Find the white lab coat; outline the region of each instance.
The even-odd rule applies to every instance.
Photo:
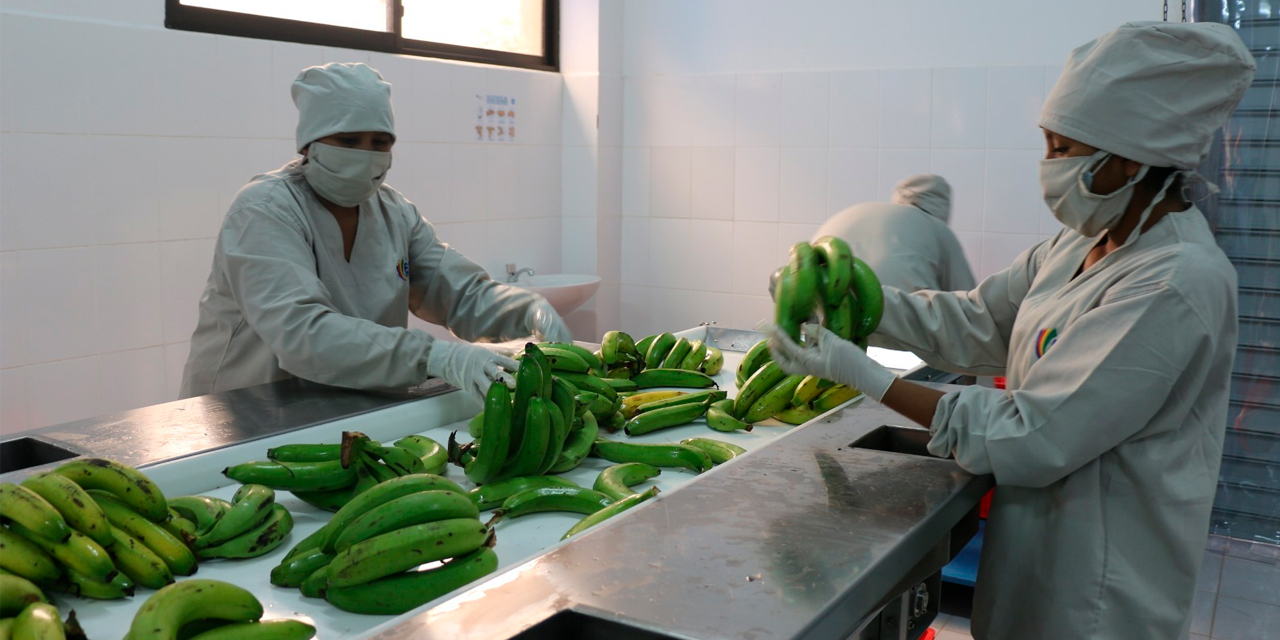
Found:
[[[467,341],[506,340],[529,335],[525,322],[526,306],[540,298],[534,293],[494,282],[483,269],[438,239],[433,228],[400,193],[386,184],[360,206],[359,223],[349,263],[344,257],[342,234],[334,216],[322,205],[301,173],[299,158],[273,172],[255,177],[236,197],[220,231],[210,276],[200,302],[199,316],[182,382],[182,398],[295,377],[348,388],[385,388],[410,386],[427,380],[426,357],[434,338],[422,331],[406,329],[408,313],[444,326]]]
[[[888,203],[871,202],[846,208],[826,221],[815,235],[814,239],[829,235],[841,238],[848,243],[854,255],[866,262],[878,276],[882,284],[909,291],[926,290],[955,291],[972,289],[976,284],[959,242],[946,223],[913,206]]]
[[[981,557],[972,627],[977,640],[1080,639],[1167,640],[1187,637],[1196,578],[1205,545],[1225,433],[1230,374],[1237,340],[1236,274],[1195,207],[1166,217],[1135,241],[1076,276],[1094,241],[1068,229],[1022,253],[1011,266],[968,292],[911,294],[886,288],[885,317],[874,343],[912,350],[931,364],[954,371],[1008,376],[1008,392],[975,386],[944,395],[933,418],[930,452],[954,455],[961,466],[974,473],[994,473],[997,485]]]

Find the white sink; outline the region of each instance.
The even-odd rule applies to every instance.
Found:
[[[593,296],[600,286],[601,280],[600,276],[573,274],[553,274],[545,275],[522,276],[517,282],[511,284],[518,287],[527,288],[543,296],[563,316],[576,309]]]

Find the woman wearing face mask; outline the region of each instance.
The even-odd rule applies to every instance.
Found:
[[[819,327],[807,326],[803,348],[774,330],[771,347],[782,368],[848,383],[932,430],[929,449],[974,473],[993,473],[997,484],[984,541],[972,621],[974,638],[997,640],[1037,638],[1114,638],[1163,640],[1188,637],[1195,581],[1206,540],[1225,430],[1229,379],[1237,339],[1236,276],[1201,214],[1182,192],[1251,81],[1256,64],[1234,30],[1218,24],[1129,23],[1076,50],[1046,101],[1040,122],[1049,148],[1040,168],[1045,202],[1065,228],[968,292],[905,292],[885,287],[885,316],[873,343],[912,351],[940,369],[1008,377],[1007,391],[972,386],[946,394],[898,379],[853,346]]]
[[[501,341],[532,335],[545,340],[569,340],[571,335],[552,307],[536,293],[494,282],[483,269],[441,241],[411,202],[385,183],[395,140],[389,83],[365,64],[332,64],[304,69],[292,85],[292,96],[300,112],[295,140],[301,157],[272,172],[256,177],[238,193],[222,225],[180,392],[187,397],[296,377],[347,388],[404,388],[437,376],[479,398],[494,380],[509,382],[514,361],[478,346],[435,339],[422,331],[406,329],[408,313],[445,327],[466,341]]]

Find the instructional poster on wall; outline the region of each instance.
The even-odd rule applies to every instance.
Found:
[[[516,117],[516,101],[515,97],[493,94],[477,94],[476,120],[474,125],[475,139],[480,142],[515,142],[517,134]]]

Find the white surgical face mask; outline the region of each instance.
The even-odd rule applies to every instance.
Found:
[[[388,152],[379,152],[333,146],[318,142],[314,142],[309,145],[308,159],[303,166],[303,174],[307,181],[320,196],[340,206],[347,207],[355,206],[372,196],[383,182],[392,162],[392,154]]]
[[[1040,160],[1040,178],[1044,199],[1055,217],[1063,224],[1087,237],[1093,237],[1113,227],[1124,213],[1132,199],[1135,185],[1145,177],[1149,167],[1144,165],[1138,173],[1123,186],[1112,193],[1104,195],[1091,192],[1093,169],[1100,166],[1111,154],[1103,150],[1092,155]]]

